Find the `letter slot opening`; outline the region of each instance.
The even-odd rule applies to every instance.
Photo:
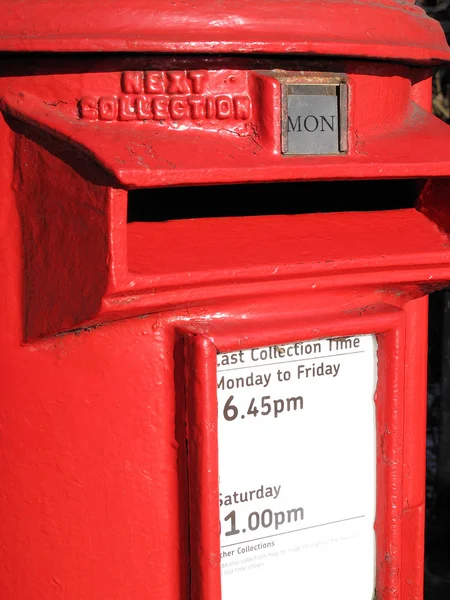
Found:
[[[142,275],[146,281],[184,281],[188,273],[190,284],[230,279],[232,273],[248,273],[250,268],[265,264],[269,270],[284,265],[302,265],[306,256],[317,255],[317,261],[321,264],[363,252],[369,256],[386,253],[391,242],[393,253],[397,248],[398,230],[400,226],[410,245],[416,243],[408,227],[419,227],[424,217],[415,209],[425,180],[380,180],[376,181],[309,182],[155,188],[133,190],[128,193],[127,264],[129,272]],[[338,247],[331,250],[321,239],[335,238],[336,234]],[[368,231],[377,231],[377,235],[367,236]]]
[[[127,223],[152,222],[158,223],[167,221],[206,218],[262,216],[275,215],[294,215],[333,212],[395,210],[414,207],[425,180],[387,180],[295,182],[179,187],[169,187],[131,190],[128,194],[128,206]],[[274,200],[260,203],[263,194]]]

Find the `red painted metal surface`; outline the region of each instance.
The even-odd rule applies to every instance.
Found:
[[[447,126],[429,113],[429,70],[415,67],[377,63],[280,59],[205,59],[201,61],[181,57],[174,63],[172,59],[157,57],[148,58],[114,59],[111,63],[93,59],[79,74],[79,61],[66,59],[67,74],[61,74],[53,60],[48,60],[41,76],[23,76],[23,71],[35,70],[27,61],[17,60],[10,67],[12,72],[2,95],[1,106],[5,112],[23,123],[21,130],[45,132],[57,140],[76,148],[91,170],[92,159],[109,174],[112,186],[136,187],[310,179],[336,179],[445,176],[449,171]],[[332,73],[346,73],[349,90],[349,152],[343,156],[301,157],[281,155],[279,69],[289,73],[326,71]],[[230,112],[221,118],[216,114],[217,104],[223,98],[228,99]],[[201,86],[202,94],[196,94],[193,81],[188,75],[202,75]],[[184,77],[177,86],[169,79],[173,74]],[[214,101],[213,115],[209,114],[209,101]],[[155,88],[150,87],[151,76],[155,78]],[[153,69],[145,68],[150,60]]]
[[[215,349],[226,350],[269,345],[280,339],[287,341],[344,335],[349,331],[357,330],[360,334],[378,332],[379,379],[376,398],[377,414],[377,518],[375,526],[377,537],[377,596],[387,600],[421,598],[423,571],[423,528],[425,457],[424,452],[426,411],[423,399],[426,391],[427,299],[421,298],[407,302],[401,310],[380,306],[371,310],[339,317],[331,310],[327,316],[321,311],[321,316],[309,323],[294,324],[296,311],[283,306],[285,318],[277,323],[274,317],[277,307],[275,297],[263,321],[266,330],[261,330],[261,320],[245,314],[251,324],[243,327],[241,318],[236,324],[230,314],[229,327],[218,323],[209,328],[209,337],[188,335],[188,329],[181,329],[187,336],[188,354],[187,368],[189,380],[194,373],[195,387],[188,387],[187,401],[205,411],[215,383]],[[194,547],[201,548],[202,563],[192,573],[196,598],[220,598],[220,566],[216,561],[219,524],[216,490],[218,482],[210,481],[211,496],[201,501],[202,487],[197,483],[206,476],[210,478],[217,470],[217,431],[209,428],[207,436],[200,428],[198,433],[189,439],[195,449],[208,442],[208,448],[191,467],[191,487],[194,491],[193,505],[196,509],[195,523],[208,522],[208,530],[194,529]],[[209,419],[204,413],[198,421],[206,431]]]
[[[430,64],[450,57],[442,32],[410,1],[293,2],[253,4],[227,1],[219,4],[106,3],[2,2],[0,49],[75,53],[1,56],[0,179],[0,365],[0,596],[2,600],[160,600],[220,600],[220,585],[215,352],[331,336],[376,333],[379,345],[379,383],[377,393],[377,597],[381,600],[421,600],[423,542],[427,294],[450,281],[449,128],[430,114]],[[148,204],[157,204],[155,188],[173,185],[420,178],[415,205],[402,210],[364,212],[367,197],[362,195],[354,208],[361,212],[314,214],[316,198],[294,193],[299,215],[278,215],[277,190],[269,197],[275,215],[127,223],[128,190],[148,186]],[[340,156],[281,156],[280,151],[280,77],[318,77],[317,73],[342,74],[348,83],[349,150]],[[233,188],[211,188],[211,204],[248,205],[248,215],[258,214],[259,197],[236,198]],[[174,203],[198,205],[197,188],[178,187],[173,192]],[[336,194],[332,208],[338,211],[345,199]],[[100,50],[129,53],[101,55]]]
[[[397,59],[412,61],[431,61],[448,60],[448,49],[441,27],[425,15],[424,11],[411,0],[270,0],[259,2],[192,0],[188,2],[174,2],[167,0],[135,0],[128,2],[121,0],[108,0],[99,7],[88,0],[41,0],[35,3],[24,0],[13,2],[1,1],[0,50],[67,52],[106,51],[112,52],[267,53],[333,55]]]

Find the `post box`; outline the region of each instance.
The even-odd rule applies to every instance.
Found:
[[[427,295],[450,282],[449,128],[431,114],[431,69],[450,58],[442,30],[411,0],[368,0],[209,2],[44,0],[1,3],[0,241],[1,310],[0,495],[0,595],[3,600],[230,600],[257,599],[418,600],[422,598],[426,393]]]

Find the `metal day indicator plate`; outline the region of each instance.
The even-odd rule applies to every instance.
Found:
[[[347,84],[341,81],[326,83],[282,83],[282,153],[293,155],[335,155],[347,151]]]
[[[375,581],[375,537],[374,530],[376,494],[375,392],[377,377],[377,343],[374,334],[346,338],[324,339],[236,351],[217,355],[219,468],[219,496],[220,500],[222,600],[274,600],[344,598],[348,600],[372,600]]]

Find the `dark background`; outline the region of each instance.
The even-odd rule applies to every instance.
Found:
[[[448,289],[431,295],[430,299],[428,385],[427,456],[427,500],[426,523],[425,582],[425,600],[450,600],[450,287]],[[440,67],[435,72],[433,80],[433,108],[436,115],[446,122],[450,124],[450,67]],[[440,21],[449,42],[450,40],[450,0],[418,0],[417,4],[422,5],[429,15]]]

